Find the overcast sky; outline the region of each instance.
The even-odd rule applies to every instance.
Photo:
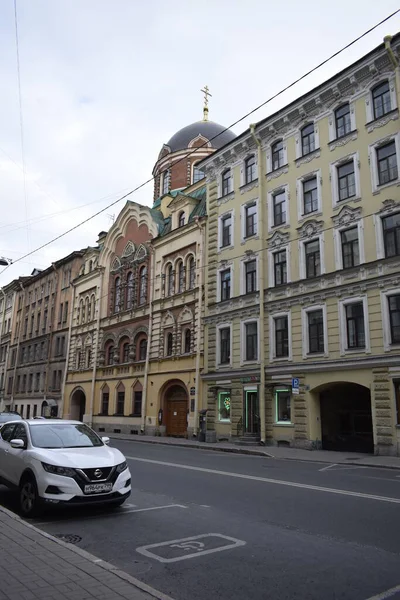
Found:
[[[66,230],[149,178],[161,146],[180,128],[202,118],[202,87],[207,83],[211,91],[210,119],[227,126],[398,8],[398,0],[382,0],[374,3],[363,0],[288,0],[276,3],[257,0],[17,0],[23,129],[26,173],[26,195],[23,178],[14,14],[14,0],[0,0],[0,72],[1,90],[0,113],[0,255],[15,260]],[[0,278],[0,286],[17,276],[30,273],[34,267],[43,268],[74,250],[95,244],[98,232],[108,228],[123,206],[123,201],[79,229],[7,270]],[[393,34],[400,30],[400,19],[397,15],[319,71],[235,128],[238,133],[334,74],[379,44],[387,33]],[[129,198],[147,205],[152,205],[152,188],[151,184]]]

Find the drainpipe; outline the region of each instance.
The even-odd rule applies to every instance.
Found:
[[[264,216],[264,174],[261,141],[255,134],[255,124],[250,124],[250,131],[254,141],[257,145],[258,159],[259,207],[260,205],[259,231],[259,236],[261,243],[261,248],[259,254],[259,314],[260,356],[260,402],[259,406],[260,416],[260,424],[261,444],[265,446],[266,434],[265,411],[265,325],[265,311],[264,307],[265,295],[264,270],[264,255],[263,244],[265,239],[264,228],[265,219]]]
[[[396,92],[397,96],[397,107],[400,108],[400,64],[398,59],[394,53],[391,47],[391,43],[392,37],[391,35],[386,35],[384,39],[385,48],[394,69],[395,73]]]
[[[11,403],[11,410],[15,409],[14,408],[14,399],[16,380],[16,376],[17,366],[19,362],[19,353],[21,337],[21,332],[23,328],[23,320],[21,320],[20,325],[18,332],[18,336],[16,352],[16,356],[13,374],[13,381],[10,401]],[[25,307],[25,303],[26,291],[24,287],[22,282],[19,282],[20,287],[23,292],[23,307]],[[21,311],[21,315],[24,315],[24,311]]]
[[[151,254],[150,281],[150,292],[149,315],[148,335],[147,344],[147,348],[145,366],[143,387],[142,404],[141,433],[145,433],[145,431],[147,400],[148,376],[150,357],[150,352],[152,340],[153,318],[154,285],[154,248],[150,242],[149,246]],[[157,422],[157,416],[156,418],[156,424]]]
[[[67,341],[66,358],[63,379],[61,394],[60,410],[60,414],[61,418],[64,418],[64,409],[65,399],[64,399],[67,376],[69,365],[69,358],[71,342],[71,335],[73,318],[74,310],[75,294],[76,290],[75,286],[73,282],[71,282],[72,288],[72,298],[71,309],[69,319],[68,337]]]
[[[199,394],[200,388],[200,377],[201,355],[201,341],[203,337],[203,321],[202,323],[203,315],[204,269],[205,223],[201,223],[199,217],[195,217],[195,222],[200,231],[200,276],[198,296],[198,308],[196,332],[196,353],[195,376],[195,400],[194,419],[193,436],[197,437],[198,425]]]
[[[101,268],[100,275],[99,295],[98,306],[98,312],[96,322],[96,337],[95,350],[93,360],[93,366],[91,386],[90,402],[89,407],[90,422],[90,426],[92,426],[93,418],[93,413],[95,390],[96,379],[97,373],[97,367],[99,347],[99,338],[101,315],[101,296],[103,287],[104,269],[105,268]]]

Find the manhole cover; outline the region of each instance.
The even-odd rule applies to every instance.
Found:
[[[73,544],[77,544],[78,543],[82,540],[81,536],[70,534],[55,534],[55,537],[67,543]]]

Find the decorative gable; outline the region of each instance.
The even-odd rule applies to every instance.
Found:
[[[128,257],[132,255],[135,251],[136,249],[134,243],[131,241],[129,241],[126,246],[122,254],[122,257]]]
[[[279,232],[281,231],[275,231],[273,235],[269,238],[268,243],[270,248],[278,248],[281,246],[287,245],[289,241],[289,233]]]
[[[323,221],[317,221],[316,219],[312,219],[302,224],[302,226],[297,229],[300,238],[309,238],[313,237],[322,231],[323,225]]]
[[[113,272],[118,271],[121,267],[121,262],[119,258],[117,257],[115,257],[112,263],[111,270]]]
[[[382,206],[382,207],[379,212],[380,213],[390,214],[400,209],[400,202],[393,199],[387,199],[383,201]]]
[[[361,211],[362,211],[361,207],[355,208],[345,205],[338,214],[332,217],[335,227],[339,227],[345,225],[357,222],[361,219]]]
[[[206,138],[200,134],[194,138],[189,142],[188,146],[189,148],[194,147],[198,147],[203,146],[212,148],[211,147],[211,142]]]
[[[193,321],[193,314],[191,310],[187,307],[185,306],[181,312],[178,317],[178,323]]]
[[[175,324],[175,320],[173,315],[169,310],[164,316],[162,320],[162,325],[164,328],[174,326]]]
[[[137,250],[134,259],[136,261],[143,261],[147,256],[148,252],[146,247],[142,244],[141,243]]]

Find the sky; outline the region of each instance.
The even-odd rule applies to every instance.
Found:
[[[374,4],[361,0],[337,0],[333,3],[322,0],[290,0],[274,3],[263,0],[146,0],[16,0],[20,75],[18,79],[14,0],[0,0],[0,209],[0,255],[15,261],[92,215],[151,177],[153,167],[161,148],[178,129],[202,118],[203,99],[200,90],[207,83],[212,95],[209,105],[210,119],[228,126],[397,9],[399,0],[382,0]],[[30,274],[35,267],[42,269],[73,251],[95,244],[100,231],[109,229],[124,204],[124,200],[56,242],[0,272],[0,287],[16,277]],[[253,122],[264,118],[341,70],[381,43],[385,35],[400,31],[399,14],[305,80],[233,128],[238,135]],[[151,207],[154,189],[150,183],[128,198]]]

